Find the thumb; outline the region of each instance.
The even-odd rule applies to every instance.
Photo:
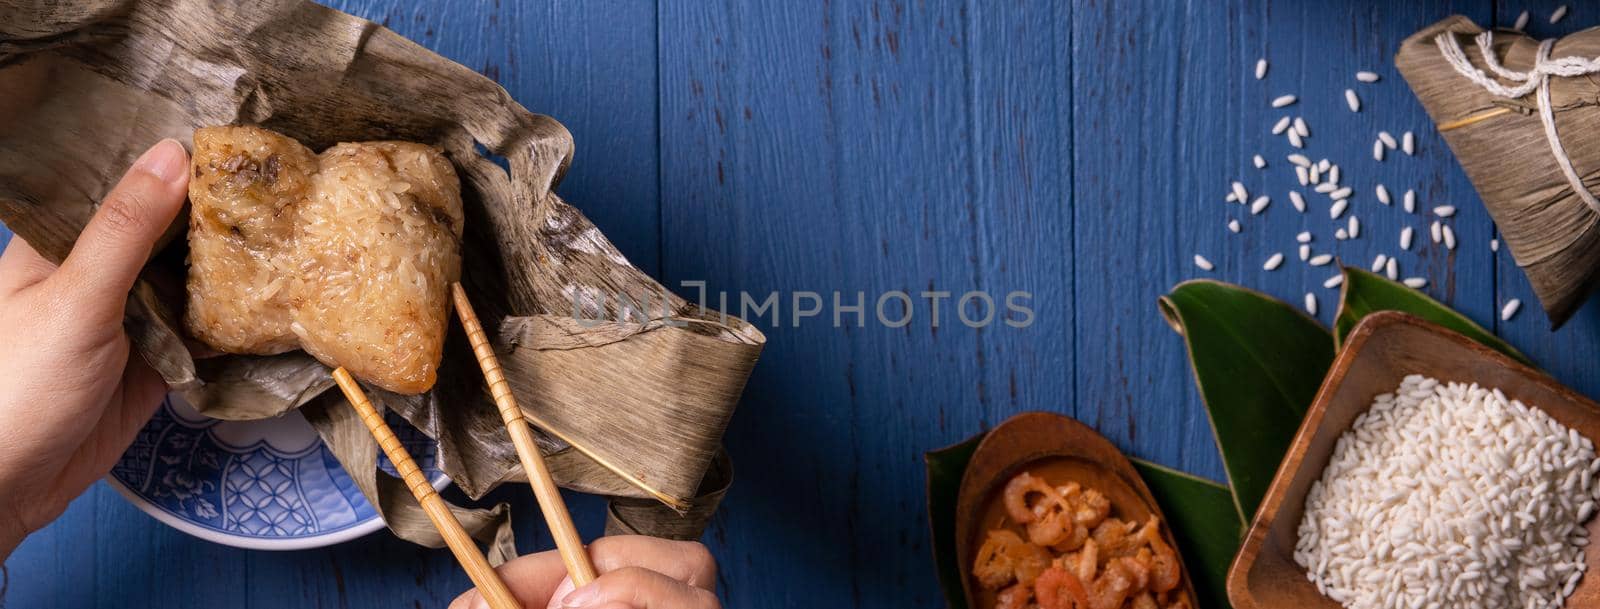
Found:
[[[172,222],[185,201],[188,181],[188,156],[182,145],[172,138],[158,143],[140,156],[122,179],[103,200],[98,210],[78,238],[71,252],[51,279],[74,298],[99,307],[102,303],[115,307],[118,319],[126,296],[160,236]]]

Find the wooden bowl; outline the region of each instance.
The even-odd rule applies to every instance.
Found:
[[[961,481],[956,508],[956,541],[964,592],[970,609],[993,606],[994,594],[973,585],[971,569],[987,528],[983,523],[996,521],[1004,511],[999,495],[1012,476],[1030,467],[1046,467],[1064,482],[1069,479],[1100,490],[1112,502],[1112,516],[1141,521],[1154,514],[1162,519],[1162,536],[1170,547],[1177,548],[1166,520],[1150,491],[1126,457],[1109,441],[1086,425],[1063,415],[1043,412],[1017,414],[994,428],[976,448]],[[1192,607],[1198,607],[1186,566],[1180,587]]]
[[[1226,587],[1234,609],[1343,609],[1340,604],[1321,595],[1292,557],[1307,494],[1328,463],[1337,440],[1370,405],[1375,396],[1394,391],[1408,374],[1422,374],[1442,381],[1475,382],[1487,388],[1499,388],[1509,397],[1539,408],[1564,425],[1593,440],[1600,439],[1600,405],[1559,384],[1554,379],[1456,333],[1413,316],[1396,312],[1381,312],[1369,316],[1351,332],[1281,464],[1240,551],[1230,569]],[[1600,607],[1600,579],[1591,568],[1564,607]],[[1594,568],[1600,555],[1600,543],[1586,548],[1585,563]],[[1592,539],[1600,533],[1600,518],[1586,524]]]

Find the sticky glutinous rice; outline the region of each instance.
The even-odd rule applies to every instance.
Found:
[[[1508,398],[1498,390],[1410,375],[1394,393],[1381,395],[1337,442],[1327,467],[1308,493],[1294,557],[1322,594],[1350,609],[1433,607],[1444,609],[1559,608],[1582,576],[1587,533],[1582,524],[1593,515],[1600,488],[1593,479],[1600,466],[1591,440],[1560,424],[1541,410]]]

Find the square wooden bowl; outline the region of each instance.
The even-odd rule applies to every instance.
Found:
[[[1442,381],[1475,382],[1487,388],[1499,388],[1509,397],[1539,408],[1558,421],[1592,440],[1600,440],[1600,406],[1542,373],[1449,330],[1405,313],[1381,312],[1369,316],[1354,329],[1333,364],[1274,479],[1227,577],[1227,592],[1235,609],[1343,609],[1339,603],[1321,595],[1292,557],[1307,494],[1328,463],[1337,440],[1370,405],[1376,396],[1394,391],[1408,374],[1422,374]],[[1591,568],[1563,607],[1600,607],[1600,573]],[[1600,543],[1587,546],[1584,560],[1592,568],[1600,561]],[[1592,539],[1600,539],[1600,517],[1586,524]]]

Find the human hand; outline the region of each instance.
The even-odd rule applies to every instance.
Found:
[[[26,535],[48,524],[62,513],[70,502],[111,468],[168,390],[160,376],[137,355],[133,356],[122,324],[127,296],[159,237],[174,219],[186,198],[189,159],[182,145],[169,138],[143,154],[102,203],[59,268],[15,236],[0,256],[0,333],[7,345],[0,353],[0,471],[0,561],[9,555]]]
[[[613,536],[596,539],[587,549],[600,577],[579,590],[575,590],[558,553],[550,551],[520,557],[508,562],[497,569],[511,591],[524,607],[554,609],[718,609],[722,606],[714,594],[716,574],[715,561],[703,545],[693,542],[673,541],[641,536]],[[450,609],[486,609],[487,605],[476,590],[470,590],[450,604]]]

